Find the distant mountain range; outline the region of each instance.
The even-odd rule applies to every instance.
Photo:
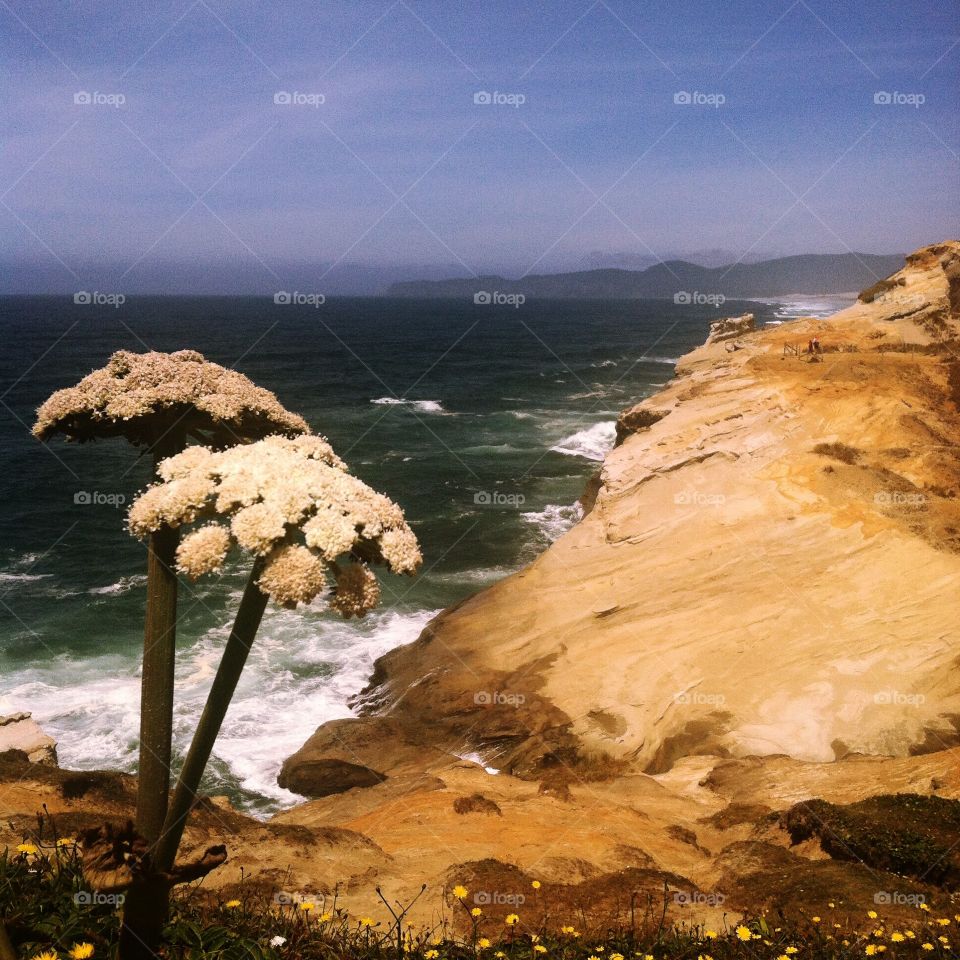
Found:
[[[487,275],[474,278],[406,281],[394,283],[388,290],[390,296],[420,298],[449,298],[474,297],[478,294],[521,294],[528,298],[559,299],[674,299],[687,297],[689,302],[719,294],[729,299],[785,296],[791,294],[823,294],[859,291],[903,267],[903,255],[846,254],[798,255],[750,263],[738,263],[728,266],[708,267],[682,260],[661,262],[642,270],[600,269],[557,274],[531,275],[518,279],[510,279],[497,275]]]

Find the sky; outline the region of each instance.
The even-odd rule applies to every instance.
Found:
[[[606,265],[641,267],[670,256],[717,263],[809,252],[899,253],[960,234],[960,3],[934,0],[836,2],[823,0],[648,0],[543,0],[398,0],[272,4],[223,0],[57,2],[0,0],[0,291],[99,289],[201,292],[270,290],[306,276],[321,290],[420,276],[522,275]]]

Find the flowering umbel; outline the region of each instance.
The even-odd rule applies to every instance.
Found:
[[[160,482],[146,489],[133,503],[128,514],[129,531],[141,538],[165,524],[175,528],[186,524],[203,523],[183,538],[177,551],[177,571],[192,579],[221,569],[228,552],[234,544],[262,559],[263,567],[257,585],[266,595],[287,606],[310,602],[334,581],[330,605],[345,617],[361,616],[379,603],[379,586],[367,564],[381,563],[396,573],[413,574],[422,560],[418,544],[398,505],[350,474],[326,440],[313,434],[296,437],[272,436],[254,443],[218,451],[196,445],[159,463]]]
[[[219,446],[276,434],[292,435],[310,432],[303,418],[285,409],[272,392],[257,386],[241,373],[208,361],[196,351],[183,350],[172,353],[116,351],[105,366],[92,372],[74,386],[56,391],[40,406],[32,433],[43,441],[58,433],[79,441],[122,435],[135,444],[152,444],[163,432],[178,430]]]

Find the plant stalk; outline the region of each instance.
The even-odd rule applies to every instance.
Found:
[[[180,841],[202,777],[262,619],[268,600],[257,584],[263,567],[263,560],[258,557],[253,566],[219,666],[177,782],[161,835],[154,849],[153,864],[155,870],[168,871],[173,867]]]
[[[180,537],[179,530],[163,526],[149,537],[147,565],[147,592],[141,688],[140,742],[136,820],[137,832],[151,844],[159,838],[165,818],[169,795],[176,642],[177,593],[178,583],[175,569],[176,553]],[[182,431],[170,430],[160,436],[153,446],[155,478],[160,460],[182,451],[186,440]]]

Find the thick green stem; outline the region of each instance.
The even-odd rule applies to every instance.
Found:
[[[176,550],[179,542],[179,531],[165,526],[151,535],[148,546],[147,595],[141,691],[140,741],[136,825],[138,833],[152,844],[159,838],[165,818],[170,784],[170,772],[176,630],[177,579],[174,567]]]
[[[153,862],[155,869],[166,872],[172,868],[180,841],[203,774],[263,616],[268,599],[256,584],[262,570],[262,561],[258,559],[254,564],[217,672],[177,782],[160,838],[154,850]]]
[[[166,813],[169,793],[176,642],[177,597],[176,554],[180,536],[178,530],[164,526],[150,536],[148,547],[147,576],[147,594],[141,688],[140,742],[136,823],[138,833],[152,844],[159,838]],[[187,440],[182,430],[167,429],[159,434],[153,445],[154,475],[161,460],[181,452]]]
[[[176,552],[180,537],[179,530],[164,526],[149,537],[147,565],[147,592],[141,686],[140,747],[139,754],[136,823],[137,832],[152,844],[161,836],[169,799],[176,642],[177,600]],[[152,878],[133,886],[127,894],[122,922],[119,957],[123,960],[140,960],[152,957],[168,914],[168,887]],[[170,429],[160,434],[153,446],[155,476],[160,461],[181,451],[187,440],[182,430]]]

